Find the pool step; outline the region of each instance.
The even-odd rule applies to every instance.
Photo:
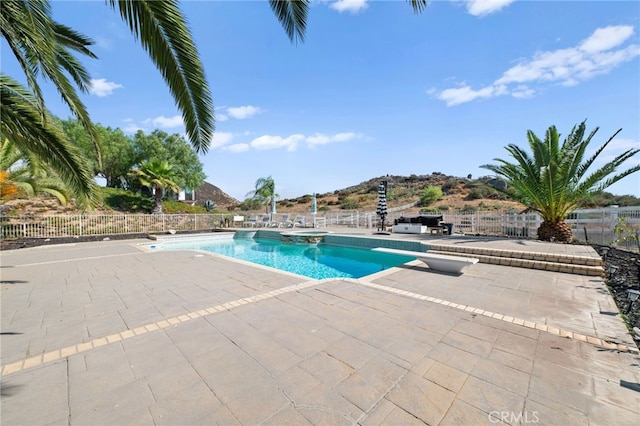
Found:
[[[594,257],[547,253],[541,253],[520,251],[467,247],[455,247],[444,245],[431,245],[429,252],[440,254],[454,254],[459,256],[474,257],[480,259],[481,263],[518,267],[591,276],[600,276],[604,275],[604,269],[602,264],[602,260],[598,257]]]

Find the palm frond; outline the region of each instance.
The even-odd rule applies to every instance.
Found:
[[[309,6],[309,0],[269,0],[271,8],[284,29],[291,42],[304,41],[306,29]]]
[[[91,174],[87,168],[80,152],[66,137],[63,131],[52,118],[47,115],[46,120],[41,119],[35,100],[30,92],[6,75],[0,74],[0,109],[2,120],[0,127],[0,136],[13,142],[21,152],[31,152],[38,160],[52,168],[61,178],[77,198],[80,205],[92,205],[97,201],[98,191]]]
[[[98,138],[86,108],[77,95],[76,88],[69,80],[65,72],[71,76],[80,90],[87,91],[89,82],[89,75],[82,65],[71,54],[68,49],[72,49],[88,56],[95,57],[87,48],[94,42],[63,25],[56,23],[51,16],[50,4],[48,0],[7,0],[2,2],[2,16],[0,23],[3,37],[7,42],[23,70],[29,87],[33,93],[42,121],[48,119],[41,89],[37,78],[41,76],[51,81],[73,114],[80,120],[91,136],[97,153],[100,154],[100,147]]]
[[[207,153],[214,130],[213,105],[204,70],[199,58],[197,49],[193,41],[185,19],[180,10],[176,0],[155,1],[145,0],[108,0],[111,7],[118,10],[134,35],[139,40],[162,75],[168,85],[169,89],[182,113],[188,138],[196,151],[200,153]]]
[[[38,82],[39,68],[34,52],[42,51],[43,53],[50,52],[53,56],[52,40],[51,36],[53,33],[50,6],[48,1],[25,1],[7,0],[2,2],[2,12],[0,16],[0,31],[24,73],[28,84],[33,93],[39,113],[44,117],[45,113],[45,106],[41,88]]]
[[[409,0],[413,9],[416,14],[420,13],[426,8],[428,4],[428,0]]]

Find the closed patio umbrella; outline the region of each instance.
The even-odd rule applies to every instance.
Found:
[[[276,207],[276,200],[275,196],[270,200],[272,201],[271,206],[271,220],[273,220],[277,212]]]
[[[314,192],[312,196],[311,205],[311,214],[315,215],[316,213],[317,215],[317,206],[316,193]]]
[[[386,194],[387,190],[387,181],[380,181],[378,188],[378,196],[379,198],[376,213],[381,219],[381,231],[385,232],[385,220],[388,213],[387,206]]]

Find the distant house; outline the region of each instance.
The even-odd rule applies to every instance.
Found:
[[[197,201],[196,195],[196,191],[188,189],[183,189],[176,193],[172,192],[169,196],[171,199],[179,201],[184,202],[188,204],[195,205]]]

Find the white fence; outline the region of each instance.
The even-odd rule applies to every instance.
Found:
[[[55,237],[166,232],[170,230],[183,231],[198,231],[228,226],[243,226],[233,220],[244,213],[235,212],[231,214],[167,214],[159,215],[137,214],[92,215],[18,216],[0,216],[0,238],[50,238]],[[632,207],[611,207],[599,209],[575,210],[566,221],[572,226],[574,236],[578,241],[608,245],[613,245],[621,249],[638,251],[640,230],[640,206]],[[442,212],[443,222],[453,224],[453,233],[494,236],[507,236],[523,238],[536,238],[541,219],[537,213],[521,214],[491,210],[465,213],[457,212]],[[373,229],[379,225],[379,219],[375,212],[340,211],[317,215],[307,214],[305,222],[316,227],[347,227]],[[401,210],[389,214],[385,223],[392,226],[394,220],[404,215]],[[416,212],[405,216],[417,216]]]
[[[605,245],[613,245],[624,250],[639,251],[640,247],[638,238],[640,234],[640,206],[624,207],[611,206],[606,208],[594,209],[586,209],[576,210],[570,214],[566,221],[572,226],[573,233],[575,238],[580,241]]]
[[[182,231],[191,230],[195,231],[209,229],[220,226],[231,216],[218,214],[187,214],[161,215],[132,214],[128,215],[62,215],[40,216],[33,215],[23,216],[2,216],[0,221],[1,229],[0,238],[42,238],[97,235],[120,234],[151,233],[166,232],[170,230]]]

